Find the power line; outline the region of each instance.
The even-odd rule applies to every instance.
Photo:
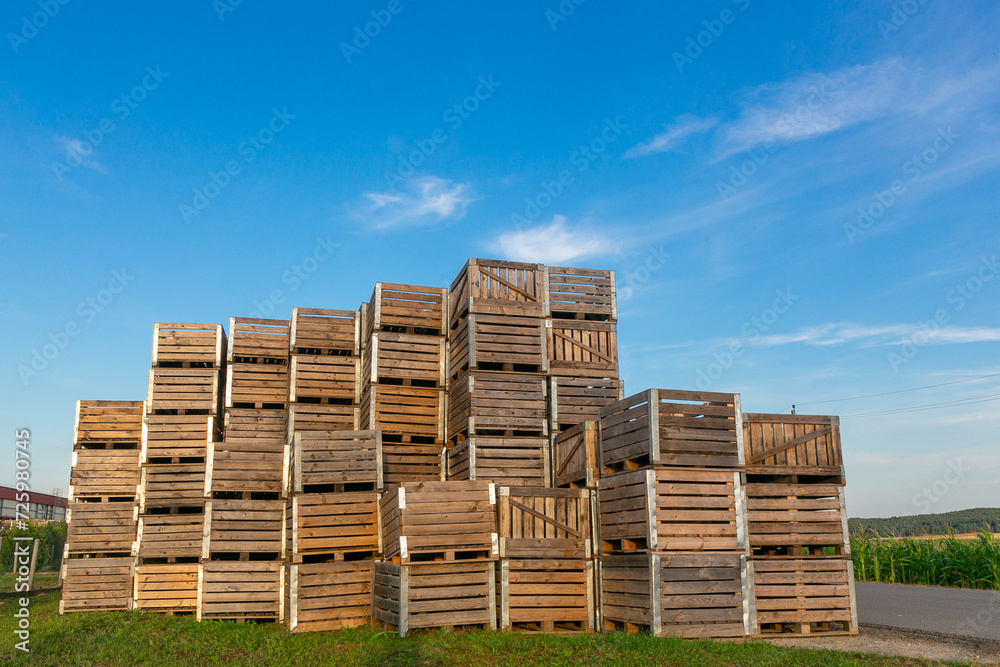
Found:
[[[980,380],[1000,376],[1000,372],[961,380],[952,381],[919,387],[880,393],[852,397],[805,403],[795,403],[794,407],[806,405],[815,405],[856,400],[867,398],[891,395],[956,384]],[[789,406],[780,412],[783,412],[793,406]]]
[[[843,418],[850,418],[889,415],[932,409],[936,409],[961,406],[1000,400],[1000,393],[936,403],[918,406],[873,412],[848,415],[841,416]]]

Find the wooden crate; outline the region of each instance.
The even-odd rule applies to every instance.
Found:
[[[602,477],[599,482],[600,531],[603,552],[642,550],[651,551],[731,551],[747,554],[747,533],[744,507],[746,497],[739,472],[698,469],[681,469],[659,468],[624,472]]]
[[[291,357],[288,401],[295,402],[346,404],[355,404],[360,400],[361,388],[361,374],[359,357],[307,355],[296,354]]]
[[[290,323],[289,342],[291,354],[349,356],[358,356],[360,352],[360,311],[316,309],[293,307]]]
[[[203,461],[207,454],[208,444],[221,436],[218,419],[212,416],[194,415],[162,415],[148,414],[143,421],[141,449],[139,459],[142,465],[152,462],[189,462]]]
[[[358,406],[340,405],[292,404],[288,408],[286,439],[293,437],[296,432],[313,431],[356,431],[360,429],[360,412]]]
[[[458,563],[428,563],[411,565],[376,561],[374,568],[372,611],[373,620],[397,629],[399,636],[406,637],[412,629],[465,626],[482,626],[496,630],[495,561],[478,560]]]
[[[360,407],[360,426],[362,430],[380,430],[383,434],[383,442],[400,441],[415,444],[440,444],[444,443],[445,417],[445,405],[443,389],[387,385],[370,385],[365,390]],[[399,437],[390,439],[390,435]]]
[[[130,556],[107,558],[64,558],[61,568],[61,596],[59,604],[59,613],[63,614],[68,612],[126,610],[132,609],[133,597],[134,560]]]
[[[749,542],[754,555],[820,556],[831,550],[842,557],[850,556],[850,544],[845,506],[844,487],[838,484],[787,484],[747,483],[746,489]]]
[[[153,333],[152,367],[221,368],[226,356],[227,339],[222,324],[165,323],[155,323]]]
[[[550,480],[549,445],[547,438],[501,437],[481,437],[477,436],[462,441],[445,451],[447,470],[446,479],[467,481],[474,480],[493,482],[506,485],[531,486],[545,486]]]
[[[471,313],[526,316],[539,318],[547,315],[547,302],[545,272],[543,265],[471,258],[467,262],[451,285],[449,297],[450,305],[450,324],[453,328],[459,319]]]
[[[246,498],[276,499],[284,495],[288,485],[290,446],[280,441],[258,439],[250,444],[226,442],[210,443],[208,451],[205,490],[205,498],[219,497],[219,494],[240,494]]]
[[[458,379],[462,374],[470,370],[501,371],[527,373],[548,373],[548,356],[544,326],[544,320],[536,317],[521,317],[501,315],[472,314],[458,321],[449,337],[449,375],[452,380]]]
[[[232,317],[230,321],[230,333],[227,360],[229,364],[238,363],[280,363],[288,360],[290,347],[289,340],[289,320],[240,318]]]
[[[844,474],[840,435],[839,418],[834,416],[784,415],[745,413],[743,417],[744,440],[746,448],[746,468],[748,473],[796,477],[786,481],[799,482],[798,476],[803,477],[803,481],[812,481],[813,477],[826,478],[830,481],[844,483]]]
[[[573,377],[582,377],[619,378],[616,325],[614,322],[596,322],[581,320],[561,320],[545,319],[548,371],[554,375]]]
[[[750,634],[753,627],[752,594],[745,555],[697,553],[693,554],[638,554],[601,556],[601,615],[605,630],[625,629],[633,632],[645,627],[654,637],[673,636],[695,638],[715,638],[738,637]]]
[[[250,363],[230,362],[226,369],[225,408],[248,408],[281,409],[286,407],[289,394],[289,366],[284,363]]]
[[[755,599],[756,617],[761,637],[779,635],[811,636],[822,634],[858,634],[858,622],[855,601],[853,564],[850,559],[826,558],[822,559],[794,559],[756,560],[752,562]]]
[[[548,310],[552,317],[560,319],[573,319],[597,321],[616,321],[617,314],[615,271],[545,266],[546,289],[548,300]]]
[[[224,441],[231,445],[241,444],[253,450],[253,444],[259,441],[265,442],[268,446],[275,441],[283,443],[287,441],[289,413],[282,409],[252,409],[230,408],[225,411],[225,422]]]
[[[73,498],[118,499],[135,498],[140,481],[139,454],[140,441],[136,440],[105,443],[85,442],[76,446],[71,455],[70,488],[69,495]]]
[[[78,400],[76,407],[76,413],[74,429],[74,447],[86,444],[128,442],[136,442],[140,440],[144,405],[143,401],[98,401]]]
[[[157,367],[150,369],[148,379],[146,409],[148,415],[163,414],[212,415],[218,414],[221,403],[220,370],[215,368],[189,368]]]
[[[495,510],[495,488],[493,484],[482,482],[449,481],[445,482],[407,482],[386,491],[380,499],[380,519],[382,527],[383,551],[386,558],[405,563],[437,560],[458,561],[498,557],[497,528]]]
[[[397,442],[389,442],[382,440],[384,484],[397,484],[405,482],[440,481],[444,479],[444,471],[441,459],[442,445],[427,445]]]
[[[109,554],[131,554],[137,535],[138,506],[133,502],[69,502],[66,511],[66,540],[64,550],[65,555],[88,554],[100,555]]]
[[[540,375],[501,373],[474,371],[451,383],[448,394],[448,437],[453,444],[471,436],[543,437],[548,435],[547,402],[547,379]]]
[[[591,490],[511,487],[498,487],[498,525],[501,557],[517,560],[547,559],[588,559],[595,555],[593,548],[592,494]]]
[[[159,564],[137,565],[135,569],[134,590],[133,595],[135,609],[148,612],[156,612],[176,614],[196,614],[199,589],[199,564],[195,562],[179,564]]]
[[[197,619],[222,619],[242,621],[250,620],[268,622],[282,621],[284,610],[284,562],[224,562],[214,561],[200,563],[198,572]]]
[[[147,514],[140,516],[138,520],[138,533],[136,539],[137,549],[136,554],[141,565],[153,561],[195,562],[201,557],[205,517],[200,507],[198,512]]]
[[[203,560],[239,560],[283,559],[285,551],[285,500],[213,500],[205,503],[205,520],[201,556]]]
[[[287,609],[284,615],[289,629],[292,633],[333,630],[371,625],[372,584],[374,569],[374,560],[365,560],[314,563],[308,564],[291,564],[287,566],[286,601]]]
[[[594,560],[589,559],[504,559],[500,563],[497,585],[499,602],[499,629],[519,629],[549,632],[561,631],[586,632],[595,630],[596,607],[595,602]]]
[[[349,490],[377,490],[383,488],[383,451],[381,431],[304,431],[295,433],[292,442],[292,463],[291,490],[297,493],[310,493]]]
[[[374,491],[319,494],[295,494],[288,502],[286,513],[288,551],[294,563],[312,560],[343,560],[348,553],[352,561],[361,558],[373,558],[380,552],[379,493]]]
[[[607,472],[652,465],[737,468],[744,464],[743,434],[739,395],[716,393],[650,389],[600,409],[600,447],[602,464]]]
[[[361,376],[365,384],[399,384],[426,387],[444,388],[447,381],[446,355],[447,351],[447,339],[443,336],[436,336],[375,331],[368,338],[362,356],[362,371]]]
[[[203,504],[206,474],[206,465],[203,461],[199,463],[172,463],[143,465],[141,469],[141,478],[139,496],[139,513],[144,514],[152,508],[199,507]]]
[[[563,377],[550,377],[549,395],[550,399],[550,430],[554,433],[571,428],[585,421],[598,421],[600,409],[623,399],[624,383],[620,380],[611,378]]]
[[[365,313],[363,339],[370,339],[372,332],[381,331],[427,335],[444,335],[447,331],[446,315],[447,289],[443,288],[385,283],[376,283]]]
[[[598,429],[595,421],[585,421],[567,430],[552,435],[552,449],[554,485],[558,487],[596,489],[601,469],[598,459]]]

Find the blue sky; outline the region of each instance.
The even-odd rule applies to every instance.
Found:
[[[289,315],[292,306],[355,308],[379,281],[447,286],[468,256],[485,256],[614,269],[619,273],[621,370],[629,393],[652,386],[741,392],[746,410],[842,414],[850,514],[863,517],[997,505],[1000,489],[1000,360],[1000,229],[1000,57],[1000,7],[988,2],[761,3],[745,0],[693,4],[572,2],[442,4],[409,2],[264,4],[259,2],[101,3],[17,1],[0,8],[0,258],[2,262],[0,426],[13,462],[14,428],[32,428],[34,489],[67,488],[75,399],[144,399],[153,321],[227,322],[230,315]],[[13,466],[3,465],[0,484],[13,483]]]

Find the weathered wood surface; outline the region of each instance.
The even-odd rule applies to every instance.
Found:
[[[819,634],[858,634],[858,622],[854,594],[853,564],[849,559],[837,558],[799,559],[756,560],[752,563],[754,584],[756,613],[761,635],[779,634],[783,636],[796,635],[807,636]]]
[[[276,443],[284,444],[287,440],[287,434],[289,427],[289,413],[282,409],[258,409],[230,408],[225,411],[225,428],[223,441],[228,449],[242,449],[246,451],[273,451]]]
[[[623,399],[624,384],[621,380],[612,378],[562,377],[549,377],[550,416],[551,432],[554,433],[571,428],[585,421],[599,421],[600,409]]]
[[[499,606],[498,621],[500,629],[512,628],[539,631],[562,631],[589,632],[595,629],[595,600],[594,561],[590,559],[566,559],[533,558],[529,559],[506,559],[501,561],[497,581]]]
[[[285,618],[289,629],[294,633],[332,630],[371,625],[372,585],[375,564],[373,560],[328,562],[305,564],[288,564],[287,569]]]
[[[227,340],[222,324],[169,323],[154,323],[153,337],[152,367],[205,367],[220,368],[226,358]]]
[[[137,503],[133,502],[68,502],[66,518],[67,526],[65,549],[65,554],[131,554],[137,536],[138,514]]]
[[[222,437],[219,421],[216,417],[200,415],[164,415],[148,414],[143,422],[140,461],[143,464],[165,460],[177,460],[181,458],[189,461],[206,456],[209,443]]]
[[[585,421],[571,428],[552,435],[552,469],[555,487],[584,488],[596,489],[601,469],[598,457],[598,429],[595,421]]]
[[[467,481],[474,480],[492,482],[499,484],[526,486],[544,486],[550,481],[550,456],[548,439],[541,437],[475,437],[463,440],[446,451],[447,479]]]
[[[595,322],[584,320],[563,320],[545,319],[545,327],[547,339],[548,369],[553,375],[582,377],[619,378],[616,324],[612,322]]]
[[[294,434],[292,442],[292,456],[291,489],[297,493],[325,492],[338,485],[348,485],[353,488],[368,484],[372,490],[383,488],[384,470],[382,435],[380,431],[302,431]]]
[[[602,464],[608,472],[650,465],[668,466],[737,468],[744,465],[743,434],[739,395],[718,393],[650,389],[600,409],[600,443]]]
[[[310,355],[296,354],[291,357],[290,366],[288,401],[293,402],[300,401],[305,402],[351,404],[359,402],[362,388],[360,362],[359,357]]]
[[[388,435],[405,436],[405,441],[415,444],[443,444],[445,431],[445,397],[443,389],[392,385],[369,385],[364,393],[360,407],[360,429],[365,430],[382,430],[384,443],[392,440]]]
[[[257,439],[244,442],[209,443],[205,491],[205,498],[211,498],[217,494],[237,493],[246,494],[272,494],[276,497],[284,494],[288,486],[290,446],[280,440]]]
[[[617,310],[615,276],[615,271],[545,266],[545,272],[549,313],[553,318],[564,319],[585,319],[595,321],[613,321],[617,319]]]
[[[444,472],[442,468],[442,445],[426,445],[407,442],[387,442],[384,439],[382,448],[383,454],[383,472],[385,484],[398,484],[404,482],[435,481],[442,481]]]
[[[230,364],[234,363],[285,364],[290,354],[289,333],[290,324],[288,320],[241,318],[230,317],[229,339],[227,360]]]
[[[196,513],[148,514],[139,517],[137,541],[137,555],[141,564],[150,559],[171,559],[179,562],[185,560],[194,561],[201,557],[204,533],[205,519],[204,514],[200,511]]]
[[[663,468],[624,472],[602,477],[599,484],[600,529],[603,553],[637,550],[655,551],[706,552],[731,551],[747,554],[747,532],[744,505],[746,496],[739,472],[698,469],[672,469]]]
[[[115,443],[100,443],[100,447],[89,441],[84,445],[78,445],[71,455],[70,486],[70,497],[75,499],[86,498],[135,498],[141,477],[139,465],[140,441],[122,441]]]
[[[132,557],[116,557],[112,558],[65,558],[62,564],[61,577],[62,583],[59,610],[60,615],[68,612],[126,610],[131,609],[133,604],[133,587],[134,563]]]
[[[158,508],[199,507],[203,504],[206,474],[206,465],[203,459],[197,463],[169,463],[147,464],[142,465],[139,502],[139,512],[144,515],[148,510]]]
[[[497,514],[501,557],[513,559],[586,559],[594,556],[593,541],[592,499],[590,489],[562,489],[500,486],[498,490]]]
[[[467,481],[449,481],[445,482],[408,482],[389,489],[381,496],[380,505],[384,557],[405,563],[429,560],[443,560],[452,561],[473,559],[496,558],[498,554],[495,487],[491,483]]]
[[[148,414],[194,414],[211,415],[218,414],[223,394],[221,383],[220,370],[215,368],[188,368],[159,367],[150,369],[148,379],[146,409]]]
[[[850,544],[845,506],[844,487],[838,484],[784,484],[748,483],[746,487],[749,542],[755,555],[777,555],[802,556],[804,551],[811,555],[823,555],[825,549],[833,549],[837,555],[850,556]]]
[[[284,604],[284,562],[236,562],[212,561],[202,563],[199,567],[198,578],[197,619],[219,619],[279,621],[283,620]]]
[[[452,283],[449,294],[450,306],[450,323],[453,329],[458,320],[469,313],[537,317],[544,317],[547,313],[547,302],[545,273],[543,265],[473,258],[469,260]]]
[[[443,335],[447,332],[446,311],[448,296],[445,288],[384,283],[376,283],[374,290],[365,310],[363,339],[368,340],[374,331],[384,331],[428,335]]]
[[[447,339],[443,336],[376,331],[371,334],[362,354],[361,375],[365,384],[410,384],[414,386],[444,388],[447,381]]]
[[[284,363],[253,363],[230,362],[226,369],[225,408],[262,408],[281,409],[287,405],[289,394],[289,366]]]
[[[143,401],[108,401],[78,400],[76,406],[76,413],[74,429],[74,447],[92,442],[97,443],[105,443],[122,441],[133,442],[140,440],[144,405]]]
[[[380,553],[379,492],[369,491],[365,492],[344,492],[321,494],[295,494],[288,502],[286,512],[288,552],[293,562],[301,562],[306,558],[325,557],[331,560],[343,558],[345,554],[367,554],[370,558]]]
[[[358,357],[360,350],[360,311],[301,308],[293,307],[290,321],[289,342],[289,349],[292,354],[319,355],[337,355]]]
[[[201,557],[205,560],[223,555],[238,555],[241,560],[247,560],[250,554],[271,554],[275,559],[284,558],[286,534],[285,515],[286,504],[284,500],[213,500],[205,503],[205,518]]]
[[[199,564],[195,562],[179,564],[159,564],[137,565],[135,569],[134,592],[133,596],[136,609],[149,612],[196,613],[199,589]]]
[[[833,416],[761,414],[757,413],[743,413],[744,440],[746,447],[746,465],[748,473],[779,475],[793,474],[843,477],[843,466],[839,418]]]
[[[474,436],[543,437],[548,435],[547,404],[547,379],[540,375],[473,371],[452,382],[448,394],[448,436],[452,443]]]
[[[375,562],[372,610],[373,620],[396,629],[400,637],[406,637],[413,628],[468,626],[475,625],[493,629],[497,627],[496,612],[495,561],[477,561],[404,565],[387,562]]]
[[[544,320],[537,317],[519,317],[500,315],[472,314],[458,321],[449,337],[449,374],[453,381],[469,370],[544,373],[548,372],[548,357],[544,327]]]

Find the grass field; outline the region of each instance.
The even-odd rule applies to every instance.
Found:
[[[856,581],[942,586],[991,590],[1000,590],[1000,540],[985,531],[973,539],[964,539],[954,536],[936,539],[916,538],[884,538],[868,536],[850,538]]]
[[[13,649],[15,596],[0,597],[0,664],[125,666],[130,665],[233,665],[237,666],[392,665],[515,665],[522,667],[538,665],[656,665],[713,666],[734,665],[784,667],[790,665],[833,667],[852,665],[908,666],[942,664],[923,660],[779,647],[762,642],[726,643],[653,638],[647,635],[612,634],[564,636],[479,631],[419,632],[404,640],[392,634],[365,629],[294,635],[277,626],[212,622],[197,623],[192,618],[174,618],[129,612],[57,614],[58,592],[38,593],[31,599],[30,657]]]

